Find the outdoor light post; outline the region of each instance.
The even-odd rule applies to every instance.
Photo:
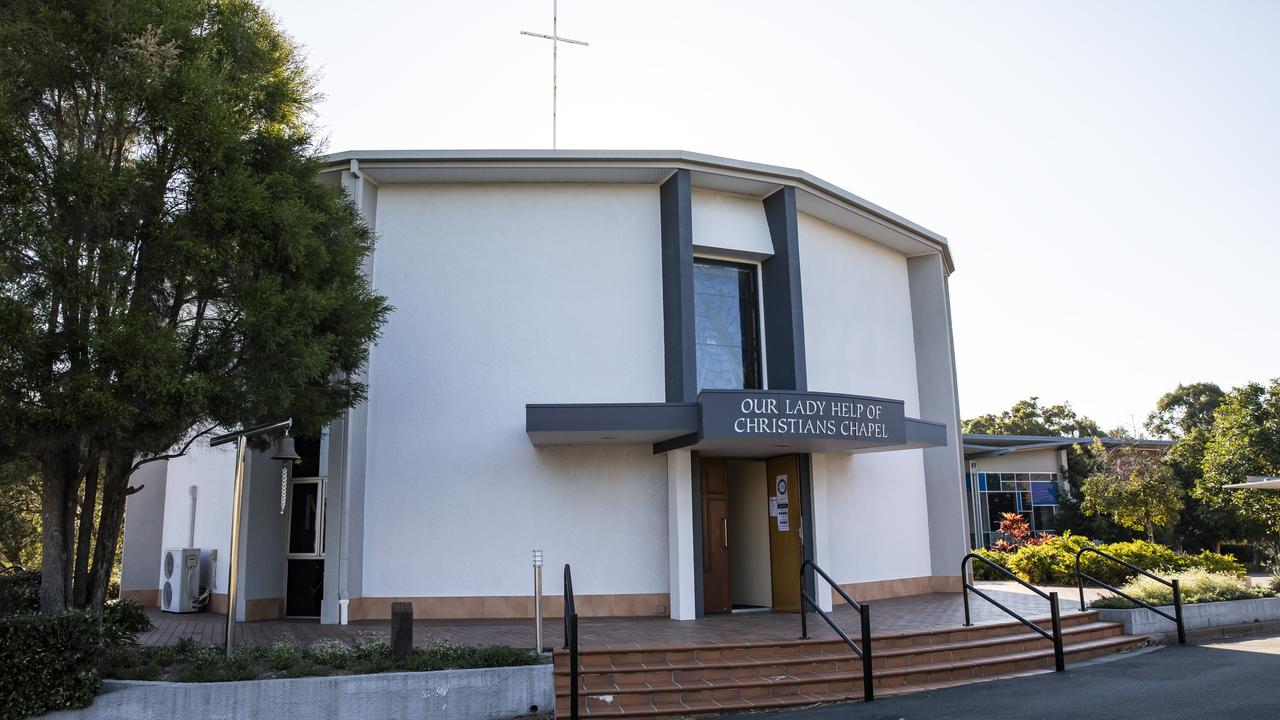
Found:
[[[542,589],[542,570],[543,562],[542,551],[535,549],[533,553],[534,587],[534,610],[536,629],[535,633],[536,651],[539,655],[544,652],[543,636]]]
[[[241,516],[245,480],[244,465],[247,453],[248,438],[282,432],[276,445],[276,451],[270,459],[292,461],[300,459],[294,449],[293,440],[288,434],[292,424],[292,418],[284,421],[256,426],[214,437],[209,441],[210,448],[237,441],[236,463],[234,483],[230,548],[227,615],[225,639],[225,652],[227,657],[231,656],[233,649],[234,628],[237,605]]]

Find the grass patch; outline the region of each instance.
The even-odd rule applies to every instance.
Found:
[[[547,662],[531,651],[505,646],[471,647],[449,642],[433,642],[418,649],[402,660],[393,661],[389,643],[384,636],[371,633],[348,640],[324,639],[307,646],[288,636],[269,646],[236,648],[231,658],[226,658],[221,648],[199,645],[185,638],[173,646],[146,647],[126,646],[115,648],[101,657],[98,668],[103,678],[189,682],[222,682],[238,680],[281,678],[516,666]]]

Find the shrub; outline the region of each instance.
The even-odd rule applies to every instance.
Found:
[[[1201,568],[1211,572],[1224,573],[1236,575],[1243,575],[1246,571],[1245,566],[1237,561],[1233,555],[1215,553],[1209,550],[1205,550],[1192,557],[1192,567]]]
[[[1252,587],[1247,580],[1233,573],[1211,572],[1200,567],[1171,574],[1166,579],[1179,581],[1184,604],[1246,599],[1271,596],[1275,592],[1269,589]],[[1173,603],[1172,588],[1144,576],[1139,576],[1121,588],[1125,593],[1154,606],[1167,606]],[[1100,598],[1090,604],[1095,608],[1132,608],[1137,606],[1122,596],[1114,595]]]
[[[100,685],[100,680],[95,668],[101,646],[100,623],[92,614],[75,610],[49,615],[22,613],[0,617],[0,666],[5,670],[0,675],[0,720],[7,720],[42,714],[55,709],[84,707],[90,704]]]
[[[384,658],[389,660],[391,655],[391,647],[389,639],[382,633],[369,632],[357,635],[352,641],[356,661],[363,664],[379,661]]]
[[[530,651],[506,646],[497,645],[477,648],[474,653],[474,667],[484,668],[513,666],[534,664],[537,660],[536,656]]]
[[[286,637],[277,641],[263,651],[263,657],[266,664],[271,670],[282,671],[293,670],[305,659],[305,650],[294,638]]]
[[[339,639],[323,639],[315,642],[309,647],[309,654],[315,662],[338,669],[343,669],[349,666],[356,655],[354,647]]]
[[[1075,568],[1076,553],[1091,542],[1085,537],[1068,533],[1050,537],[1040,544],[1027,543],[1010,552],[978,551],[983,555],[1011,570],[1025,581],[1036,584],[1074,585],[1076,581]],[[1099,549],[1147,571],[1159,574],[1198,568],[1211,572],[1241,575],[1245,569],[1231,557],[1206,551],[1194,556],[1181,553],[1165,546],[1140,540],[1099,545]],[[1081,570],[1105,583],[1119,586],[1135,574],[1122,565],[1094,553],[1087,553],[1081,557]],[[975,576],[979,579],[1002,579],[989,571],[979,574],[975,564]]]
[[[1014,553],[980,548],[974,551],[976,555],[980,556],[1007,570],[1009,569],[1009,562]],[[1006,577],[980,562],[971,562],[974,579],[979,580],[1008,580]]]
[[[136,644],[136,635],[151,629],[152,625],[143,606],[135,601],[127,599],[108,602],[103,606],[102,625],[103,642],[109,645]]]
[[[37,612],[39,607],[40,572],[27,570],[17,567],[0,568],[0,615],[6,615],[18,612]]]
[[[1068,531],[1061,535],[1049,537],[1045,542],[1037,545],[1028,544],[1019,548],[1009,560],[1009,568],[1022,579],[1033,584],[1046,584],[1071,585],[1075,584],[1075,557],[1080,548],[1088,544],[1088,538],[1074,535]]]

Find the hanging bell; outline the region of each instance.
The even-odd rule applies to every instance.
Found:
[[[295,449],[294,439],[288,435],[281,435],[276,440],[276,450],[271,459],[276,460],[283,460],[297,462],[301,460]]]

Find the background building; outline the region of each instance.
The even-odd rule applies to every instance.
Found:
[[[1017,512],[1026,519],[1034,533],[1058,531],[1057,519],[1062,493],[1079,490],[1068,487],[1066,480],[1068,454],[1073,444],[1090,445],[1094,438],[971,434],[963,434],[963,448],[966,465],[965,483],[969,498],[970,543],[973,548],[988,547],[1001,538],[997,530],[1003,512]],[[1117,438],[1098,438],[1105,447],[1127,446],[1163,452],[1173,445],[1173,441]]]

